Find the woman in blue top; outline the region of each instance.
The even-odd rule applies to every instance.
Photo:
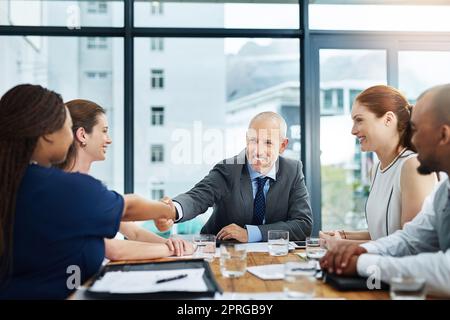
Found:
[[[135,195],[122,196],[113,191],[108,191],[101,182],[87,175],[76,173],[67,173],[51,166],[63,161],[73,140],[71,117],[60,95],[36,85],[19,85],[8,91],[0,100],[0,170],[2,177],[0,183],[0,299],[64,299],[79,285],[83,283],[98,271],[105,255],[104,238],[112,238],[117,232],[121,221],[156,219],[160,217],[175,218],[174,208],[161,202],[151,202]]]

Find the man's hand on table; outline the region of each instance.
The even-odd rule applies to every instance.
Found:
[[[357,262],[360,255],[367,252],[367,250],[358,244],[350,243],[343,243],[338,246],[331,249],[327,253],[320,261],[320,265],[322,269],[326,270],[330,273],[335,273],[339,275],[345,275],[349,276],[357,274]]]

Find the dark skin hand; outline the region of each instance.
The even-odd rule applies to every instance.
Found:
[[[358,244],[350,243],[343,243],[338,246],[328,251],[326,255],[320,260],[320,265],[322,269],[326,270],[330,273],[335,273],[339,275],[355,275],[357,272],[356,268],[357,264],[358,257],[362,254],[367,252],[367,250]]]

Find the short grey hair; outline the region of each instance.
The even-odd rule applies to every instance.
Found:
[[[268,120],[275,121],[278,123],[280,132],[280,136],[283,138],[287,138],[287,126],[286,122],[282,116],[281,116],[277,113],[269,111],[265,111],[267,112],[262,112],[254,116],[251,120],[249,124],[248,128],[251,128],[252,124],[257,121],[262,120]]]

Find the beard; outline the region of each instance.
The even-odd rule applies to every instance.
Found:
[[[426,166],[420,165],[417,169],[418,173],[422,175],[428,175],[436,171]]]
[[[430,159],[426,159],[428,160],[419,160],[420,165],[419,166],[417,169],[418,173],[422,175],[426,175],[431,174],[431,173],[440,171],[439,164],[434,161]]]

